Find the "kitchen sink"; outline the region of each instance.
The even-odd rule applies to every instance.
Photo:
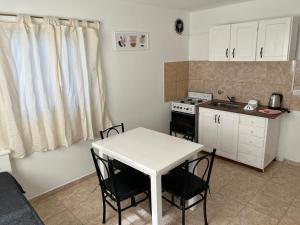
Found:
[[[210,103],[210,105],[218,107],[226,108],[231,109],[236,109],[241,107],[241,105],[236,104],[232,103],[220,102],[214,102]]]

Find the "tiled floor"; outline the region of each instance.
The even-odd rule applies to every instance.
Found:
[[[286,163],[274,162],[266,169],[265,173],[261,173],[249,168],[239,165],[217,158],[213,170],[211,182],[211,195],[208,202],[208,216],[210,225],[300,225],[300,167],[290,165]],[[72,186],[64,189],[48,197],[31,202],[44,221],[46,225],[92,225],[101,224],[101,201],[97,178],[94,176]],[[151,218],[149,213],[148,202],[145,202],[140,205],[123,212],[123,225],[146,225],[151,224]],[[180,211],[164,201],[163,208],[163,216],[164,224],[173,225],[179,225],[181,220]],[[194,211],[189,211],[187,215],[187,225],[198,225],[203,224],[202,204]],[[108,207],[107,221],[106,225],[113,225],[117,224],[117,216],[115,212]]]

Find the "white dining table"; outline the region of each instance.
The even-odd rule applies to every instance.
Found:
[[[162,197],[161,176],[182,163],[186,160],[195,157],[204,147],[203,145],[165,134],[145,128],[140,127],[125,132],[121,134],[109,137],[109,138],[97,141],[92,144],[93,147],[99,150],[99,154],[103,157],[107,156],[118,160],[150,176],[151,180],[151,192],[152,214],[152,225],[162,225]]]

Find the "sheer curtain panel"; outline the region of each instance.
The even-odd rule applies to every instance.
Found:
[[[89,23],[72,20],[63,22],[55,18],[45,18],[41,21],[33,21],[30,16],[19,16],[16,22],[0,22],[0,148],[12,150],[13,157],[21,158],[33,152],[51,150],[83,140],[93,140],[98,131],[112,125],[106,111],[100,60],[99,29],[99,23]]]

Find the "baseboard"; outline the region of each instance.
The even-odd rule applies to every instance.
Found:
[[[285,159],[284,162],[285,163],[295,166],[296,166],[300,167],[300,162],[298,162],[290,160]]]
[[[49,196],[54,194],[61,190],[69,187],[82,182],[91,177],[96,175],[96,172],[92,172],[75,179],[71,180],[71,181],[54,188],[50,189],[50,190],[45,192],[41,194],[39,194],[30,198],[29,200],[32,202],[43,199],[44,198],[49,197]]]

